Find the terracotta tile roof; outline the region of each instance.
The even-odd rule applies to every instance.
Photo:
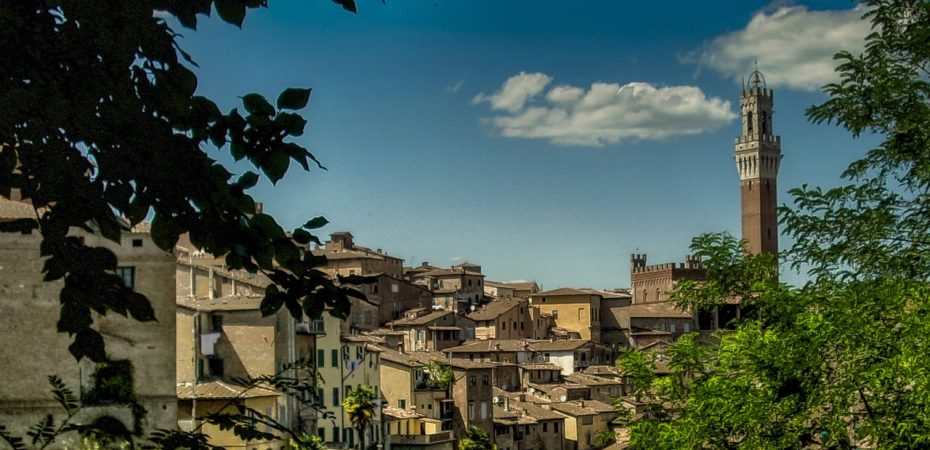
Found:
[[[572,416],[579,416],[596,415],[602,413],[607,413],[615,411],[613,407],[605,403],[593,400],[585,400],[581,401],[558,402],[551,404],[551,409]]]
[[[526,370],[544,370],[561,371],[561,367],[553,363],[549,362],[542,363],[525,363],[518,365],[522,368]]]
[[[436,331],[457,331],[462,330],[462,327],[452,326],[427,326],[428,331],[429,330]]]
[[[600,386],[611,385],[618,386],[623,384],[619,381],[586,374],[575,372],[564,377],[566,381],[589,386]]]
[[[615,366],[601,365],[595,365],[583,369],[583,373],[593,375],[610,375],[619,376],[620,374],[619,370]]]
[[[402,353],[382,346],[380,347],[381,353],[380,358],[383,360],[405,365],[409,367],[419,367],[427,364],[430,362],[448,362],[447,356],[440,352],[426,351],[418,351]]]
[[[380,344],[385,342],[385,339],[372,335],[360,334],[356,335],[346,334],[340,336],[343,341],[361,343],[359,342],[372,343],[376,343]]]
[[[559,288],[547,291],[539,292],[530,295],[533,297],[554,296],[588,295],[598,295],[593,293],[586,290],[577,289],[573,288]]]
[[[492,301],[485,305],[483,308],[468,315],[468,317],[474,320],[493,320],[508,312],[508,311],[521,305],[525,300],[521,298],[508,298],[499,300]]]
[[[407,419],[420,418],[425,417],[418,413],[407,411],[403,409],[386,405],[382,407],[382,413],[389,418],[398,419]]]
[[[671,303],[665,302],[657,302],[655,303],[646,303],[629,305],[628,310],[630,317],[663,318],[692,318],[691,312],[681,310]]]
[[[599,295],[604,299],[631,299],[632,295],[628,292],[623,292],[607,291],[595,289],[583,288],[584,289],[578,289],[592,294]]]
[[[241,296],[229,296],[213,299],[198,299],[187,297],[180,297],[175,300],[177,305],[198,311],[235,311],[256,310],[260,310],[260,305],[264,297],[263,295]]]
[[[539,288],[536,282],[530,281],[517,281],[513,282],[507,282],[499,283],[506,287],[510,287],[516,290],[527,290],[531,292],[538,292]]]
[[[530,349],[537,352],[556,351],[572,351],[586,345],[592,341],[585,339],[570,339],[568,340],[560,340],[535,342],[530,344]]]
[[[451,311],[434,311],[427,314],[413,318],[403,318],[385,324],[389,326],[404,326],[425,325],[432,321],[437,320],[449,314],[456,314]]]
[[[452,367],[466,370],[471,369],[489,369],[497,367],[503,364],[499,364],[488,362],[471,361],[464,359],[458,358],[454,358],[450,361],[448,361]]]
[[[518,352],[527,351],[527,341],[520,339],[512,340],[487,340],[479,341],[455,347],[448,348],[443,351],[450,353],[500,352]]]
[[[250,389],[240,385],[218,380],[206,382],[199,382],[195,384],[178,384],[176,389],[178,399],[223,399],[244,398],[267,397],[278,396],[282,394],[271,388],[255,386]]]
[[[466,270],[442,269],[437,269],[411,275],[416,278],[419,277],[430,277],[445,278],[466,275],[471,276],[484,277],[486,276],[478,272],[474,272]]]
[[[529,402],[523,402],[511,400],[510,405],[512,409],[521,410],[538,420],[564,420],[563,416],[556,413],[548,409],[541,407],[536,404]]]

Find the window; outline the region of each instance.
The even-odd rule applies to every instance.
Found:
[[[555,433],[559,433],[560,431],[560,426],[559,422],[554,422],[553,425],[553,429]]]
[[[322,348],[317,350],[317,354],[316,367],[326,366],[325,365],[325,352]]]
[[[672,323],[671,325],[670,323],[670,332],[675,333],[676,331],[676,324]]]
[[[690,332],[690,323],[687,323],[687,322],[683,324],[683,332],[687,333]]]
[[[392,293],[399,293],[399,284],[397,283],[392,283],[391,288]]]
[[[334,426],[333,429],[332,438],[333,436],[333,442],[337,442],[336,443],[340,442],[340,436],[339,432],[340,430],[338,426]]]
[[[482,385],[484,386],[488,386],[489,384],[489,376],[487,375],[482,375]]]
[[[317,399],[316,399],[320,407],[324,406],[324,393],[323,388],[318,388],[317,393]],[[332,405],[335,406],[337,405]]]
[[[520,324],[520,329],[521,331],[525,329],[525,325],[524,322],[521,321]]]
[[[542,427],[542,431],[544,432],[548,432],[548,424],[547,422],[543,422]]]
[[[558,320],[559,316],[559,311],[557,310],[553,310],[551,311],[552,319],[554,320]]]
[[[209,358],[208,361],[210,375],[213,377],[224,377],[224,363],[223,359],[219,358]]]
[[[362,345],[360,345],[356,347],[356,360],[363,360],[364,356],[364,349]]]
[[[332,401],[333,399],[332,405],[334,406],[338,406],[340,402],[339,389],[338,387],[334,387],[333,389],[332,387]]]
[[[135,267],[129,266],[123,267],[116,267],[116,273],[122,280],[125,287],[130,289],[134,289],[135,273]]]
[[[127,359],[99,364],[93,375],[93,386],[85,393],[83,399],[87,404],[94,405],[116,403],[128,403],[133,401],[133,388],[132,365]]]
[[[476,376],[472,375],[470,376],[469,377],[469,385],[472,386],[476,386],[477,383]]]
[[[368,325],[372,324],[372,312],[370,311],[365,311],[364,314],[364,322],[367,326]]]
[[[475,402],[473,401],[469,401],[468,404],[468,411],[467,409],[468,420],[474,420],[475,418]]]
[[[502,321],[501,323],[502,331],[505,330],[506,330],[506,321]]]
[[[517,322],[515,321],[512,322],[512,327],[511,329],[515,331],[517,327]]]
[[[318,436],[325,441],[325,428],[321,427],[320,426],[317,430]]]
[[[578,320],[582,320],[583,316],[584,316],[584,308],[578,308]]]
[[[132,247],[138,248],[143,247],[143,240],[141,239],[132,239]]]
[[[483,400],[480,404],[480,414],[481,412],[480,418],[483,419],[487,419],[488,415],[488,402]]]
[[[331,353],[331,366],[334,367],[338,367],[338,359],[339,353],[338,355],[338,350],[332,348]]]
[[[581,419],[581,423],[584,425],[589,425],[593,424],[593,417],[591,416],[583,416]]]

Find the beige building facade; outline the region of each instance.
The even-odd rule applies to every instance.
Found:
[[[77,363],[68,350],[74,338],[58,332],[56,324],[61,310],[59,294],[64,282],[44,282],[42,272],[44,260],[39,251],[41,237],[35,230],[32,234],[0,233],[0,337],[7,344],[0,346],[0,422],[15,435],[25,436],[26,429],[52,413],[58,424],[66,416],[51,394],[48,376],[58,376],[83,403],[84,409],[71,422],[87,425],[102,420],[115,419],[134,438],[160,428],[174,428],[177,423],[177,404],[174,382],[175,371],[174,258],[155,246],[147,232],[124,232],[118,244],[93,234],[77,233],[88,245],[106,248],[116,255],[119,274],[128,286],[147,297],[153,308],[157,321],[141,322],[112,313],[105,316],[94,315],[94,327],[103,337],[111,363],[96,364],[85,359]],[[35,217],[35,212],[27,204],[0,199],[0,221],[22,217]],[[140,416],[129,406],[134,400],[148,412]],[[111,382],[130,387],[116,391],[106,388]],[[65,436],[62,443],[75,443],[77,436]]]

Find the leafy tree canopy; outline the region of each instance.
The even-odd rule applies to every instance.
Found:
[[[94,314],[118,313],[144,322],[156,319],[147,298],[125,287],[115,272],[117,260],[109,250],[89,247],[72,229],[93,230],[116,242],[122,231],[151,217],[151,237],[160,248],[170,252],[181,234],[188,233],[194,245],[214,255],[224,256],[228,268],[265,273],[272,281],[261,307],[266,316],[284,307],[295,317],[320,315],[328,305],[338,316],[346,316],[351,298],[362,294],[333,281],[317,269],[326,259],[301,251],[303,246],[320,242],[312,231],[328,223],[320,216],[293,230],[285,230],[269,215],[256,212],[254,199],[246,192],[263,177],[275,184],[295,164],[303,170],[324,168],[310,152],[293,139],[304,134],[307,122],[297,112],[308,105],[310,88],[287,88],[271,101],[256,93],[244,93],[239,107],[223,113],[212,100],[196,94],[198,82],[194,59],[179,46],[177,32],[166,17],[174,17],[182,27],[195,30],[200,17],[215,11],[221,19],[240,28],[249,10],[266,6],[266,0],[151,0],[129,1],[18,0],[0,3],[0,197],[20,196],[42,212],[34,218],[0,222],[0,231],[17,232],[37,230],[42,234],[41,254],[46,257],[44,280],[63,280],[58,329],[75,337],[69,349],[76,359],[106,360],[103,338],[93,327]],[[229,153],[234,160],[246,160],[254,167],[237,178],[210,156],[211,148]],[[355,0],[334,0],[354,13]]]
[[[777,449],[816,448],[926,448],[930,443],[930,353],[926,350],[930,326],[930,81],[930,2],[914,0],[868,0],[863,13],[874,25],[863,54],[838,53],[840,82],[824,86],[829,100],[807,111],[813,122],[842,125],[855,135],[874,133],[884,137],[883,143],[845,170],[846,185],[830,189],[803,187],[791,191],[795,208],[781,208],[781,220],[795,244],[783,256],[795,269],[807,268],[811,280],[798,289],[772,282],[773,261],[745,254],[733,238],[722,235],[701,236],[694,241],[694,250],[707,257],[712,268],[705,283],[684,283],[675,295],[681,304],[709,307],[727,297],[739,298],[754,311],[737,324],[735,331],[719,333],[716,345],[696,347],[686,338],[670,346],[672,377],[643,379],[642,396],[664,408],[665,416],[648,417],[632,425],[632,448],[744,448]]]

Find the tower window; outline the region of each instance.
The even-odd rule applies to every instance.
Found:
[[[754,129],[753,126],[753,119],[754,119],[752,110],[751,112],[750,110],[747,114],[748,134],[752,134]]]
[[[762,134],[767,134],[767,114],[764,110],[761,114],[761,126]]]

